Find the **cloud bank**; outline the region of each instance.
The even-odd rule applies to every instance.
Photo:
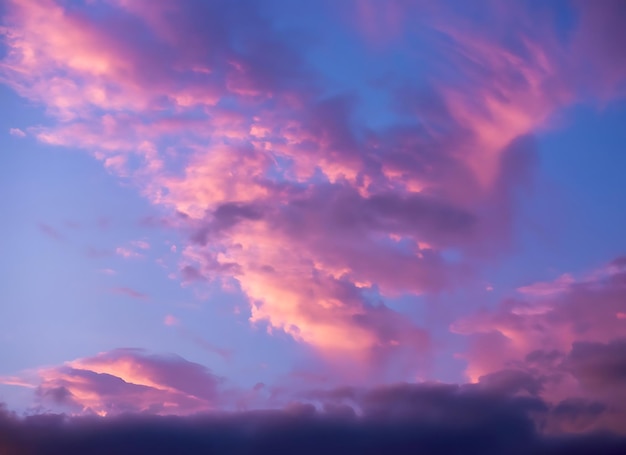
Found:
[[[367,391],[344,389],[324,394],[324,405],[318,409],[311,404],[295,403],[281,410],[235,413],[201,414],[188,417],[161,417],[146,415],[123,415],[114,418],[82,417],[69,418],[62,415],[38,415],[19,419],[4,411],[0,415],[0,442],[5,453],[33,453],[42,454],[65,453],[174,453],[268,454],[296,452],[306,454],[323,453],[360,453],[367,454],[392,453],[405,454],[420,452],[454,454],[466,453],[497,454],[586,454],[590,453],[619,454],[626,448],[626,439],[602,433],[572,436],[542,435],[537,430],[533,418],[566,418],[568,411],[549,409],[541,400],[492,392],[472,386],[425,385],[402,385]],[[342,404],[340,400],[348,400],[353,405]]]

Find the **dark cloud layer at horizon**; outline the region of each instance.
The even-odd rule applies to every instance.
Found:
[[[574,435],[543,434],[539,429],[545,419],[559,419],[580,411],[575,406],[551,408],[539,398],[511,394],[511,382],[501,381],[499,390],[491,383],[487,389],[481,385],[404,384],[365,391],[349,388],[317,393],[319,409],[309,403],[293,403],[280,410],[267,410],[233,413],[198,414],[186,417],[129,414],[106,418],[91,416],[72,417],[56,414],[41,414],[20,418],[5,411],[0,411],[0,449],[3,454],[137,454],[194,454],[198,453],[235,454],[324,454],[347,453],[372,454],[390,453],[399,454],[419,453],[436,454],[550,454],[623,454],[626,450],[626,437],[605,433],[586,433]]]

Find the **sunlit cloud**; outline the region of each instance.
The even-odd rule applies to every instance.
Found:
[[[623,257],[583,275],[579,265],[545,274],[544,265],[521,261],[516,281],[502,264],[517,254],[532,259],[539,247],[523,243],[536,223],[571,223],[567,216],[527,207],[542,197],[554,164],[544,162],[545,137],[564,127],[579,107],[624,100],[626,73],[622,48],[624,10],[619,1],[535,5],[531,2],[443,2],[355,0],[302,5],[311,21],[287,26],[290,6],[280,2],[108,0],[104,1],[8,0],[2,9],[0,81],[45,117],[30,123],[19,117],[4,129],[21,145],[72,150],[101,171],[107,187],[139,197],[131,204],[106,194],[98,203],[119,207],[119,213],[98,220],[98,238],[88,237],[87,229],[58,230],[54,221],[35,224],[40,233],[68,249],[76,245],[91,259],[110,299],[155,301],[155,305],[126,305],[154,308],[155,327],[145,337],[147,344],[163,334],[191,352],[215,360],[252,384],[240,347],[259,338],[314,366],[280,370],[278,384],[223,389],[221,379],[197,362],[130,349],[118,349],[37,370],[37,399],[73,414],[186,414],[262,403],[288,410],[292,398],[311,384],[361,386],[365,389],[320,390],[314,403],[294,403],[297,411],[357,417],[402,414],[460,419],[481,407],[467,405],[478,393],[480,402],[496,405],[481,393],[527,400],[549,431],[622,430],[626,401],[618,382],[626,318]],[[218,306],[237,329],[237,348],[198,329]],[[177,293],[197,297],[198,320],[192,325],[183,309],[156,306]],[[386,389],[384,384],[462,375],[463,361],[468,385],[409,385]],[[0,383],[33,388],[33,382],[10,374]],[[534,429],[522,403],[512,419]],[[152,283],[152,267],[163,273],[162,283]],[[89,292],[72,288],[67,292],[84,299]],[[26,201],[40,198],[17,186]],[[122,275],[132,286],[111,284]],[[10,203],[22,207],[11,188]]]
[[[37,387],[37,393],[43,403],[57,409],[66,410],[73,413],[89,413],[101,415],[110,415],[131,412],[147,412],[161,414],[188,414],[212,409],[217,401],[217,387],[220,380],[204,367],[174,355],[159,355],[151,354],[139,349],[118,349],[91,357],[78,359],[57,367],[43,368],[37,371],[40,381]]]

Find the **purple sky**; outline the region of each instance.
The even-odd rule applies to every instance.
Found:
[[[428,396],[434,383],[537,399],[548,409],[544,432],[626,431],[626,178],[626,10],[624,1],[539,1],[215,0],[6,0],[0,4],[0,345],[0,401],[16,413],[117,416],[126,412],[163,415],[311,406],[346,405],[335,391],[351,387],[374,395],[402,383]],[[599,412],[562,411],[562,403],[602,407]],[[358,398],[349,405],[368,416],[368,398]]]

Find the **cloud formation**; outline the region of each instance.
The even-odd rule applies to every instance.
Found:
[[[176,355],[162,355],[152,354],[140,349],[131,349],[127,348],[101,353],[93,357],[83,358],[68,362],[58,367],[44,368],[38,370],[37,396],[44,409],[63,410],[71,414],[115,415],[126,413],[171,414],[184,415],[205,411],[215,408],[218,402],[218,389],[221,379],[213,374],[204,366],[186,360]]]
[[[455,332],[470,336],[469,348],[464,355],[468,363],[467,376],[474,381],[505,368],[528,373],[540,383],[539,395],[550,401],[578,399],[610,408],[614,414],[612,420],[602,423],[625,432],[626,400],[623,391],[626,325],[620,315],[626,311],[626,271],[622,259],[619,258],[584,278],[575,281],[571,276],[557,278],[553,283],[540,283],[524,288],[525,300],[507,300],[494,310],[480,312],[454,323],[451,328]]]
[[[355,91],[336,90],[331,70],[305,52],[324,42],[315,32],[291,30],[254,2],[242,0],[191,1],[108,0],[104,1],[8,0],[2,30],[7,51],[0,66],[0,80],[23,97],[43,106],[52,122],[27,129],[43,144],[81,149],[97,159],[109,173],[136,189],[165,216],[156,223],[173,228],[185,238],[171,251],[179,257],[179,280],[184,284],[216,282],[242,293],[249,303],[250,322],[273,332],[282,331],[338,366],[338,376],[350,381],[382,383],[387,369],[400,369],[402,379],[413,378],[428,365],[436,345],[430,326],[396,309],[392,299],[453,292],[473,279],[477,265],[503,257],[512,246],[519,192],[532,186],[537,165],[536,133],[554,126],[560,111],[578,102],[621,98],[626,72],[623,56],[613,43],[622,38],[623,6],[618,2],[582,2],[565,6],[574,19],[564,34],[557,30],[552,7],[537,11],[531,4],[480,3],[472,7],[470,16],[456,12],[455,1],[427,7],[418,1],[392,0],[383,9],[371,0],[323,6],[333,20],[345,20],[362,32],[354,37],[358,51],[384,48],[402,40],[401,61],[389,70],[403,75],[354,81]],[[565,414],[576,407],[586,420],[597,410],[588,400],[605,400],[595,386],[621,370],[621,360],[614,358],[624,335],[623,272],[619,261],[596,277],[578,282],[567,274],[552,283],[538,283],[517,289],[524,301],[512,300],[454,323],[452,331],[470,337],[468,377],[496,387],[515,387],[559,404],[572,397],[585,399],[585,407],[569,401],[558,408]],[[186,361],[151,357],[139,351],[114,351],[48,371],[40,396],[99,413],[119,410],[188,413],[208,409],[215,398],[188,384],[179,384],[169,374],[182,369],[193,381],[212,377]],[[388,103],[379,109],[380,122],[363,120],[369,91],[382,90]],[[115,249],[122,258],[138,258],[152,246],[144,239]],[[134,289],[120,287],[112,290],[140,300],[147,297]],[[106,390],[118,397],[113,406],[102,400]],[[39,225],[47,236],[60,238],[50,226]],[[589,352],[601,363],[593,376]],[[228,352],[207,344],[207,348],[227,358]]]
[[[538,399],[490,392],[473,386],[425,385],[402,385],[365,391],[347,389],[331,391],[322,398],[325,404],[316,406],[305,402],[295,402],[283,409],[236,413],[199,414],[187,417],[163,417],[128,414],[106,419],[95,417],[68,417],[54,414],[33,416],[20,419],[4,411],[0,415],[0,448],[18,453],[99,453],[103,450],[118,453],[196,453],[214,451],[225,454],[330,453],[353,453],[374,454],[391,452],[400,454],[421,452],[449,454],[480,453],[484,455],[505,453],[518,454],[621,454],[626,447],[626,439],[605,433],[577,435],[545,435],[538,431],[533,419],[554,412]],[[566,415],[566,410],[562,407],[559,412]],[[341,404],[346,400],[352,404]]]
[[[21,138],[26,137],[26,133],[20,129],[18,128],[10,128],[9,130],[9,134],[13,136],[19,137]]]

